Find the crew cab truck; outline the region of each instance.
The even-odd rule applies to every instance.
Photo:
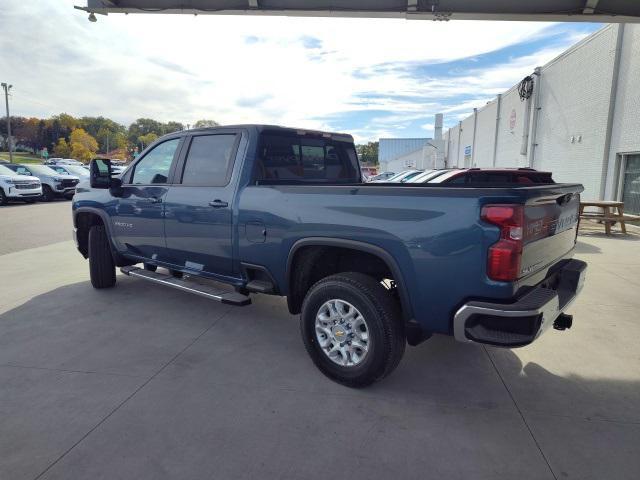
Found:
[[[407,344],[416,345],[435,333],[455,336],[460,341],[511,347],[528,345],[548,328],[565,329],[571,326],[571,317],[564,312],[583,286],[586,263],[571,258],[576,240],[580,184],[498,186],[362,183],[352,136],[268,126],[246,125],[172,133],[151,144],[119,177],[111,177],[109,160],[92,161],[89,182],[79,184],[72,206],[75,238],[80,253],[89,260],[90,279],[95,288],[114,287],[116,266],[130,276],[240,306],[248,304],[252,293],[286,296],[289,312],[300,315],[301,334],[307,351],[318,368],[329,377],[348,386],[363,387],[389,374],[398,365]]]

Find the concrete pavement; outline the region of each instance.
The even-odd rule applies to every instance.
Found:
[[[0,241],[0,255],[51,244],[69,239],[72,226],[71,207],[71,202],[63,199],[57,199],[49,203],[38,203],[28,204],[13,202],[0,208],[0,218],[2,227]]]
[[[256,295],[251,307],[231,307],[120,275],[115,289],[94,291],[88,281],[88,267],[69,241],[40,241],[35,248],[18,248],[2,233],[0,263],[5,281],[0,296],[0,478],[13,479],[309,478],[400,478],[637,479],[640,475],[640,294],[640,236],[581,235],[576,256],[590,262],[586,287],[570,311],[575,315],[574,327],[565,333],[550,331],[533,346],[511,351],[457,343],[441,335],[409,350],[393,376],[365,390],[351,390],[329,381],[313,367],[300,340],[297,318],[288,314],[283,299]],[[30,206],[24,221],[38,221],[38,215],[51,216],[58,204]],[[53,240],[64,237],[57,230],[47,237]]]

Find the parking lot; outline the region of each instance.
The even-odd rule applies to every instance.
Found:
[[[283,298],[255,295],[251,307],[231,307],[120,275],[115,289],[95,291],[88,281],[88,264],[76,251],[71,239],[70,202],[1,207],[0,262],[4,282],[0,294],[0,479],[230,478],[399,478],[638,479],[640,469],[640,235],[606,237],[594,232],[579,236],[577,256],[590,264],[585,289],[569,312],[575,315],[573,328],[566,332],[551,331],[532,346],[512,351],[457,343],[452,338],[437,336],[418,347],[409,349],[398,369],[387,379],[365,390],[351,390],[329,381],[316,370],[302,346],[296,317],[288,315]]]

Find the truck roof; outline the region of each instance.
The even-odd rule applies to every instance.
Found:
[[[347,141],[353,142],[353,136],[347,133],[323,131],[305,128],[287,127],[277,125],[263,124],[235,124],[233,125],[222,125],[214,127],[206,127],[187,130],[189,132],[203,132],[214,131],[222,129],[237,129],[241,128],[250,129],[256,129],[260,133],[264,131],[280,131],[284,133],[293,133],[299,135],[322,136],[332,138],[336,140]],[[172,132],[176,134],[180,132]]]

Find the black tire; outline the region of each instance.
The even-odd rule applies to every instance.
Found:
[[[311,358],[320,371],[333,380],[350,387],[365,387],[385,377],[397,367],[404,353],[406,342],[404,327],[398,305],[388,290],[372,277],[357,272],[347,272],[329,276],[316,283],[308,292],[303,302],[300,320],[301,333],[306,348]],[[338,299],[349,303],[357,309],[365,319],[369,333],[368,352],[359,364],[351,366],[342,366],[331,360],[319,344],[315,330],[316,315],[323,304],[332,299]]]
[[[2,188],[0,188],[0,206],[6,205],[8,202],[7,198]]]
[[[152,264],[144,263],[143,266],[144,270],[154,272],[157,270],[157,266]]]
[[[91,282],[94,288],[99,289],[112,287],[116,284],[115,266],[110,247],[109,240],[106,233],[105,227],[101,225],[93,225],[89,231],[88,246],[90,273]]]
[[[44,202],[50,202],[54,200],[55,198],[55,194],[49,185],[43,184],[42,187],[42,193],[41,200]]]

